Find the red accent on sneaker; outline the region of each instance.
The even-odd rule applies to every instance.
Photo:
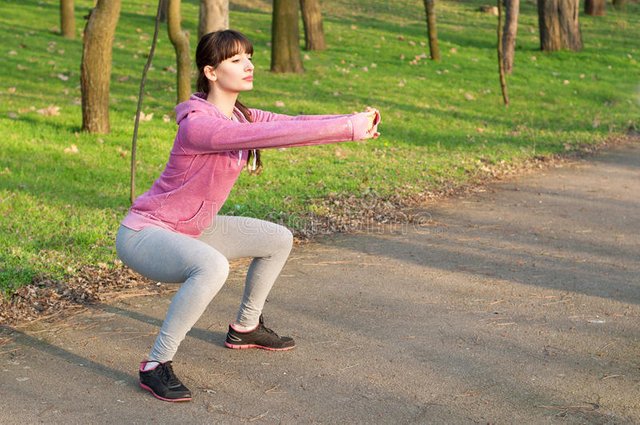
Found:
[[[174,399],[170,399],[162,397],[155,393],[151,388],[144,384],[140,383],[139,382],[140,387],[150,392],[156,398],[163,401],[172,402],[181,402],[190,401],[193,399],[190,397]]]
[[[246,349],[255,348],[262,349],[270,351],[286,351],[295,348],[295,345],[293,346],[281,348],[275,348],[263,346],[255,344],[238,345],[232,344],[229,343],[225,341],[224,344],[227,348],[236,349]]]

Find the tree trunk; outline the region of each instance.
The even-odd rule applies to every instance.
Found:
[[[613,5],[616,9],[623,10],[627,2],[627,0],[613,0]]]
[[[272,37],[271,68],[271,72],[283,73],[287,72],[300,73],[304,72],[300,53],[299,38],[298,13],[298,2],[293,0],[273,0]]]
[[[75,39],[75,35],[76,27],[74,11],[74,0],[60,0],[60,6],[61,32],[64,37],[70,39]]]
[[[430,52],[431,59],[436,61],[440,60],[440,54],[438,42],[436,22],[435,0],[424,0],[424,4],[426,13],[428,36]]]
[[[504,72],[508,74],[512,74],[513,67],[518,21],[520,0],[503,0],[505,19],[502,40],[502,49]]]
[[[509,103],[508,90],[506,80],[503,54],[504,50],[503,42],[504,38],[503,29],[502,17],[503,13],[503,2],[506,0],[497,0],[498,15],[497,36],[497,50],[499,73],[499,78],[504,105],[508,107]]]
[[[191,68],[190,51],[188,33],[181,29],[181,16],[180,12],[181,0],[168,0],[167,16],[167,20],[169,37],[174,47],[176,53],[177,67],[177,103],[188,100],[191,94]]]
[[[581,36],[578,17],[579,11],[579,0],[538,0],[538,8],[541,50],[546,51],[554,51],[564,49],[568,49],[576,51],[581,50],[583,46]]]
[[[96,6],[90,13],[88,21],[84,30],[83,51],[81,65],[81,83],[83,130],[93,133],[106,133],[110,132],[109,121],[109,91],[112,61],[112,46],[116,27],[120,12],[121,0],[97,0]]]
[[[605,0],[585,0],[585,14],[593,16],[605,16]]]
[[[300,0],[300,5],[302,13],[303,22],[305,37],[305,50],[325,50],[326,46],[323,28],[323,23],[320,4],[319,0]]]
[[[227,29],[229,28],[229,0],[200,0],[199,24],[198,33],[198,40],[204,35],[215,31]]]

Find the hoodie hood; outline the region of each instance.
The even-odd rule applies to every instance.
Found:
[[[207,94],[200,92],[191,95],[190,99],[177,105],[175,109],[176,115],[176,121],[178,125],[192,112],[202,112],[222,118],[227,118],[216,106],[206,100]],[[235,107],[233,114],[237,116]]]

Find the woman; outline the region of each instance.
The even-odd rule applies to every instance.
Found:
[[[153,280],[182,284],[172,301],[159,334],[149,355],[139,366],[140,386],[164,401],[189,401],[192,394],[174,374],[171,362],[181,342],[225,282],[229,271],[228,260],[243,257],[254,257],[247,274],[243,298],[235,321],[230,324],[224,346],[234,349],[257,348],[272,350],[289,350],[295,345],[292,338],[280,336],[264,325],[262,311],[265,301],[291,250],[293,237],[289,230],[277,224],[251,218],[217,215],[245,164],[254,173],[262,168],[259,149],[268,148],[302,146],[378,137],[377,127],[380,117],[377,110],[368,108],[366,112],[347,115],[309,116],[289,116],[247,108],[237,100],[239,93],[253,88],[252,45],[246,37],[232,29],[206,34],[199,42],[196,53],[196,62],[199,70],[198,93],[176,107],[176,117],[179,128],[165,169],[149,191],[138,197],[122,222],[116,238],[117,254],[126,265]]]

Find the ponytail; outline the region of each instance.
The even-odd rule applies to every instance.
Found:
[[[263,166],[261,161],[261,157],[260,150],[254,149],[256,150],[249,150],[249,154],[247,160],[247,169],[249,174],[258,175],[262,172]],[[238,100],[236,100],[235,107],[239,109],[247,121],[251,123],[253,121],[250,110],[243,104]],[[255,156],[255,169],[250,165],[254,160],[254,154]]]

